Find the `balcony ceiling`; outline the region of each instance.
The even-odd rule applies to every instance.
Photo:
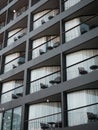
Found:
[[[23,80],[24,76],[24,72],[21,72],[8,78],[3,81],[4,82],[10,81],[13,80]]]
[[[48,28],[42,32],[41,32],[33,37],[32,40],[34,40],[41,37],[46,36],[50,36],[48,35],[52,36],[50,35],[55,35],[59,36],[60,34],[60,32],[59,25],[60,27],[59,23],[56,24]],[[47,23],[46,22],[46,24],[47,24]]]
[[[60,66],[60,55],[54,57],[53,58],[46,60],[43,62],[37,65],[32,67],[31,69],[36,69],[41,67],[45,67],[48,66],[46,67],[51,66]]]
[[[48,101],[46,100],[49,100],[49,102],[61,102],[61,95],[59,94],[55,94],[57,95],[52,95],[54,96],[47,97],[43,99],[38,100],[30,103],[29,104],[39,103],[43,103],[44,101],[44,103]]]
[[[27,26],[27,18],[26,17],[14,25],[9,28],[8,31],[11,31],[15,29],[22,28],[26,28]]]
[[[95,38],[84,43],[79,46],[75,47],[72,49],[66,52],[66,53],[70,53],[81,50],[86,49],[98,49],[98,42],[97,44],[98,40],[98,37]]]
[[[51,9],[58,9],[59,7],[59,0],[50,0],[47,2],[39,8],[33,12],[36,13],[44,10]]]
[[[25,43],[23,43],[13,49],[9,51],[6,53],[4,54],[6,55],[17,52],[25,52]]]

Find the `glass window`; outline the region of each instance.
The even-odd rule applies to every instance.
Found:
[[[3,85],[2,85],[2,95],[1,95],[1,103],[4,103],[12,100],[12,94],[22,93],[23,92],[23,87],[21,85],[23,85],[23,81],[22,80],[11,81],[3,83]],[[19,88],[17,88],[18,86]],[[14,90],[12,90],[13,88]],[[20,87],[19,86],[20,86]],[[17,89],[16,89],[17,88]]]
[[[11,126],[12,114],[12,110],[9,110],[4,113],[4,117],[3,120],[4,118],[3,126],[3,130],[11,130]]]
[[[67,74],[67,80],[77,77],[80,75],[79,70],[79,68],[84,68],[85,71],[86,69],[87,73],[93,71],[89,68],[93,65],[98,65],[98,58],[97,53],[98,55],[98,49],[91,49],[89,50],[84,50],[76,52],[69,54],[66,56],[66,60]],[[93,57],[94,58],[92,58],[88,60],[85,59],[91,58],[89,57]],[[87,60],[86,61],[84,61],[83,60]],[[82,63],[78,63],[79,62],[80,62]],[[94,57],[92,56],[96,56]],[[83,62],[81,62],[81,61],[83,61]],[[74,65],[75,64],[77,65]]]
[[[2,113],[0,113],[0,130],[1,130],[2,124]]]
[[[61,123],[61,106],[60,102],[51,102],[47,103],[41,103],[33,105],[32,104],[29,108],[29,119],[30,121],[28,123],[28,130],[32,130],[35,129],[33,130],[37,129],[41,129],[41,124],[44,123],[48,126],[49,121],[50,122],[54,122],[56,124]]]
[[[13,119],[12,126],[12,130],[20,130],[21,120],[21,107],[17,108],[15,108],[13,112]]]
[[[60,69],[60,68],[58,65],[57,67],[55,66],[53,67],[44,67],[37,69],[31,71],[31,77],[30,92],[32,93],[40,90],[41,88],[41,84],[43,84],[47,86],[48,87],[50,87],[51,86],[50,81],[58,77],[60,77],[60,71],[59,73]],[[59,71],[58,72],[58,73],[55,72]],[[45,76],[47,77],[44,77]],[[41,78],[42,77],[44,78]],[[39,79],[40,78],[42,79]]]
[[[98,103],[98,89],[93,89],[93,90],[82,90],[82,91],[72,92],[72,93],[70,93],[67,95],[67,101],[68,101],[68,110],[70,110],[70,111],[68,111],[68,124],[69,126],[73,126],[74,125],[84,124],[84,123],[87,123],[89,121],[88,113],[90,113],[96,116],[96,119],[97,119],[98,116],[98,104],[96,105],[96,103]],[[91,105],[91,106],[87,106],[87,105]],[[83,107],[83,108],[79,108],[79,107]],[[75,110],[71,110],[71,109],[75,109]],[[94,119],[93,121],[96,120]],[[92,103],[93,105],[91,105]],[[95,103],[95,104],[94,103]]]
[[[16,107],[18,108],[11,109],[7,111],[5,111],[3,115],[3,113],[0,113],[0,130],[1,130],[2,127],[2,130],[20,130],[21,128],[21,107]]]
[[[4,66],[4,72],[10,71],[9,70],[13,69],[13,66],[18,66],[18,59],[17,58],[21,55],[19,53],[10,54],[10,55],[8,55],[5,57],[5,66]],[[15,59],[15,60],[14,60]],[[8,62],[9,62],[9,63]],[[7,63],[8,63],[8,64]]]

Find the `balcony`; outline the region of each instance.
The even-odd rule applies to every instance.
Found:
[[[83,124],[85,124],[98,121],[98,110],[97,112],[98,108],[98,103],[94,103],[96,104],[93,104],[81,107],[82,108],[78,108],[71,110],[68,111],[69,121],[69,126],[73,126]],[[74,118],[74,120],[73,122],[71,118]]]
[[[65,43],[70,41],[82,35],[83,35],[88,32],[92,30],[93,29],[98,27],[98,21],[97,23],[98,19],[98,16],[94,15],[96,16],[85,16],[78,18],[76,18],[67,22],[65,22],[65,31],[63,32],[63,36],[65,40],[64,43],[65,41]]]
[[[16,53],[9,55],[5,57],[4,71],[4,73],[16,68],[21,65],[25,63],[25,56],[23,52],[21,53],[23,54],[17,53]]]
[[[61,111],[60,113],[56,113],[51,115],[49,115],[42,117],[30,120],[28,123],[29,127],[28,126],[28,130],[36,129],[37,130],[53,129],[57,128],[61,128],[62,127],[61,116]]]
[[[8,102],[12,100],[17,99],[23,96],[23,85],[21,85],[17,84],[19,85],[11,88],[13,89],[8,88],[10,89],[6,89],[6,91],[2,92],[1,95],[1,103],[3,103]],[[4,85],[4,87],[5,87],[5,86]]]
[[[55,71],[57,72],[51,72],[50,74],[46,75],[43,77],[41,77],[37,79],[30,82],[30,93],[33,93],[41,90],[46,89],[53,86],[58,84],[61,83],[61,76],[60,71]]]
[[[85,124],[98,121],[98,90],[97,86],[93,86],[89,84],[89,87],[85,89],[72,92],[68,93],[67,96],[68,110],[64,112],[67,112],[68,114],[68,126],[73,126],[83,124]]]
[[[55,10],[46,10],[39,13],[33,14],[35,15],[31,17],[33,17],[33,22],[32,20],[31,27],[32,29],[30,30],[34,30],[44,24],[49,21],[57,15],[58,15],[59,11],[58,9],[53,9]]]
[[[67,73],[66,71],[67,75],[67,80],[69,80],[75,78],[79,76],[82,76],[89,73],[94,71],[98,69],[98,54],[97,54],[93,56],[90,56],[90,57],[83,59],[85,60],[79,60],[78,58],[80,57],[77,57],[77,61],[78,62],[73,62],[72,64],[68,63],[69,64],[71,65],[68,65],[66,69]],[[69,60],[70,62],[70,57]]]
[[[49,99],[44,98],[46,99],[42,99],[42,101],[36,104],[33,104],[29,106],[29,114],[28,119],[24,122],[27,123],[28,123],[28,130],[33,130],[31,129],[38,130],[42,130],[40,129],[44,130],[49,129],[61,128],[62,126],[61,111],[61,103],[60,94],[55,95],[50,97],[46,97]]]
[[[48,37],[44,37],[34,40],[33,43],[32,47],[33,49],[29,51],[29,54],[32,53],[32,59],[33,59],[39,56],[44,54],[53,49],[54,49],[60,45],[60,38],[57,36],[46,36]]]
[[[24,28],[18,28],[20,29],[16,29],[14,30],[9,32],[8,35],[7,46],[14,44],[14,42],[18,41],[20,39],[24,36],[26,35],[26,30],[28,29]]]

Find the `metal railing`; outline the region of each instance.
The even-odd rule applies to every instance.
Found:
[[[22,55],[4,64],[4,73],[11,70],[16,68],[21,65],[25,63],[25,54]]]
[[[65,43],[74,39],[78,37],[83,34],[84,34],[97,27],[98,27],[98,24],[96,20],[98,16],[96,15],[92,16],[87,16],[79,17],[83,19],[83,18],[87,20],[85,20],[81,23],[76,25],[76,26],[70,28],[62,33],[63,37],[64,37],[65,41],[64,40]],[[66,26],[66,23],[65,24]]]
[[[61,76],[60,71],[56,71],[56,72],[46,75],[45,76],[32,81],[28,84],[30,84],[30,93],[33,93],[41,90],[44,89],[48,88],[56,84],[58,84],[62,81],[61,80],[60,74]]]
[[[31,22],[31,30],[33,30],[44,24],[53,18],[57,15],[59,14],[59,10],[57,9],[53,9],[55,10],[50,10],[48,11],[47,9],[47,12],[41,16],[38,16],[40,17],[35,20]],[[52,12],[56,11],[58,12],[55,12],[55,14]],[[35,23],[39,22],[38,23],[38,24]]]
[[[98,121],[98,108],[97,110],[98,106],[98,102],[95,103],[86,105],[71,109],[67,110],[65,110],[65,113],[69,114],[68,115],[68,126],[73,126],[82,124],[86,124],[90,122],[93,122]],[[74,121],[73,119],[74,117]]]
[[[60,44],[60,40],[58,39],[59,37],[58,36],[54,36],[54,38],[52,38],[49,40],[37,46],[30,50],[29,51],[30,56],[32,53],[32,59],[33,59],[45,53],[46,53],[51,50],[59,46]]]
[[[62,126],[61,113],[60,111],[59,113],[55,113],[53,114],[47,115],[33,119],[26,121],[24,122],[27,123],[28,123],[28,130],[37,129],[39,130],[40,128],[40,130],[45,127],[52,129],[55,128],[61,128]]]
[[[13,43],[21,38],[26,35],[26,28],[23,29],[23,28],[17,31],[17,32],[13,34],[9,37],[8,37],[7,41],[7,45],[9,45],[13,44]]]
[[[87,74],[97,69],[98,69],[98,55],[96,55],[91,57],[90,57],[78,62],[66,67],[67,80],[75,78],[82,75]]]
[[[23,96],[23,85],[19,85],[21,86],[18,86],[12,89],[5,92],[1,93],[1,103],[4,103],[12,100],[15,99],[19,98]],[[5,98],[6,97],[8,98]]]

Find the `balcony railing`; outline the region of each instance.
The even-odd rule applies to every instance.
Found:
[[[45,53],[46,53],[51,50],[59,46],[60,44],[60,40],[58,36],[54,36],[54,38],[52,38],[44,43],[42,43],[42,44],[35,47],[29,51],[29,54],[33,53],[32,54],[32,59],[33,59]]]
[[[65,41],[65,43],[74,39],[80,36],[81,35],[82,35],[97,27],[98,27],[98,25],[97,20],[98,16],[85,16],[78,19],[84,19],[82,23],[75,25],[77,26],[71,27],[67,30],[63,32],[63,36],[65,40],[64,43]],[[65,24],[66,26],[66,23]]]
[[[7,44],[8,45],[15,44],[13,43],[20,39],[24,36],[26,35],[26,28],[22,29],[20,29],[10,36],[8,37]]]
[[[83,75],[87,74],[93,71],[98,69],[98,55],[94,55],[96,56],[93,56],[84,60],[71,65],[66,68],[67,76],[67,80],[77,77]]]
[[[44,24],[53,18],[57,15],[59,14],[59,10],[57,9],[55,10],[47,10],[45,14],[44,12],[43,15],[42,15],[37,18],[32,22],[31,23],[31,27],[32,29],[30,30],[33,30]]]
[[[61,128],[62,127],[61,112],[60,112],[58,113],[57,113],[45,116],[34,119],[32,119],[28,121],[26,121],[26,124],[28,122],[28,130],[32,130],[32,129],[36,130],[49,129]]]
[[[15,99],[19,98],[23,96],[23,85],[19,86],[13,89],[7,91],[1,94],[1,103],[4,103],[12,100]],[[7,98],[6,99],[6,97],[7,97]]]
[[[4,73],[11,70],[16,68],[21,65],[25,63],[25,55],[22,55],[4,64]]]
[[[84,106],[83,106],[76,108],[65,111],[67,110],[64,111],[68,113],[68,126],[73,126],[82,124],[86,124],[92,122],[98,121],[98,102],[96,103],[91,104]]]
[[[61,82],[61,78],[60,74],[61,76],[60,71],[56,71],[56,72],[50,74],[35,80],[30,82],[30,93],[33,93],[39,91],[43,89],[45,89],[52,86],[56,84],[59,84]]]

